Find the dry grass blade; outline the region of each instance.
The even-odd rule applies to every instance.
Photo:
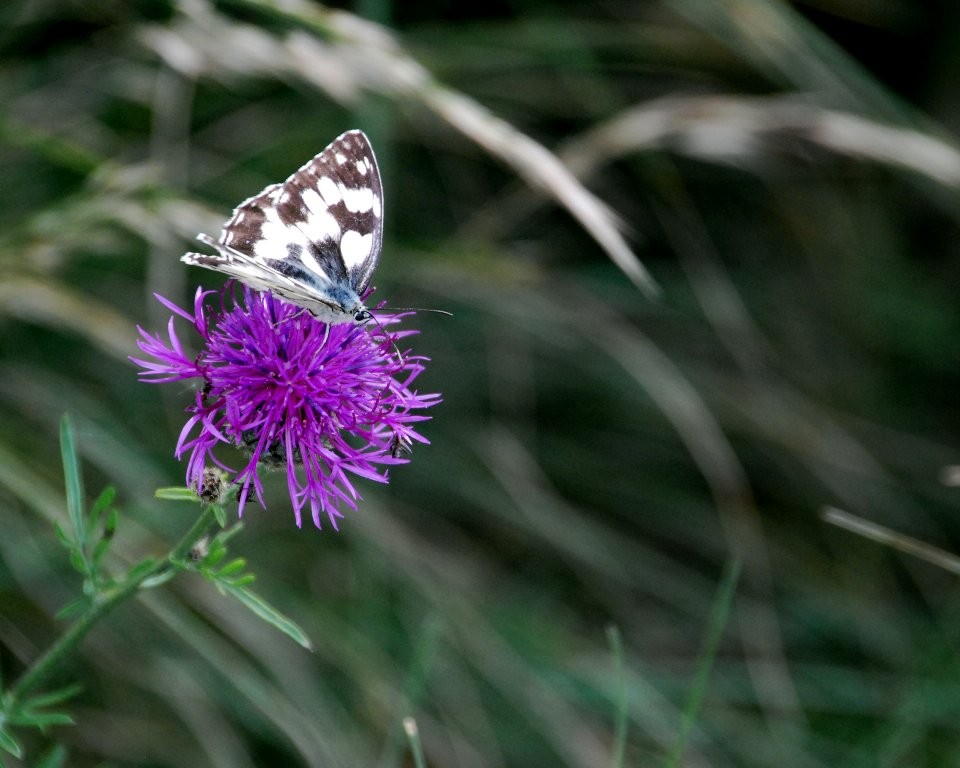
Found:
[[[934,546],[849,513],[833,507],[826,507],[821,512],[822,520],[897,550],[917,557],[952,573],[960,575],[960,557]]]
[[[354,96],[358,87],[424,106],[513,170],[525,182],[557,202],[572,215],[628,277],[651,298],[658,294],[657,284],[624,239],[618,219],[608,206],[587,189],[554,153],[464,95],[442,85],[401,47],[385,28],[352,15],[293,0],[281,3],[274,0],[243,0],[243,5],[295,23],[316,34],[308,37],[301,31],[291,33],[282,47],[261,39],[260,43],[271,50],[271,66],[276,73],[287,72],[325,90],[331,97],[344,101]],[[166,31],[149,35],[148,42],[174,66],[180,65],[187,72],[194,73],[208,69],[199,62],[182,51],[198,47],[196,38],[176,40]],[[216,25],[232,28],[232,22],[219,18]],[[204,14],[209,34],[214,32],[209,15]],[[333,67],[336,77],[326,75]]]
[[[528,183],[553,198],[567,209],[603,248],[622,271],[639,287],[652,297],[659,291],[655,282],[627,245],[618,228],[617,219],[607,206],[584,187],[557,156],[503,120],[491,114],[466,97],[446,89],[434,89],[427,94],[427,103],[455,127],[513,168]]]
[[[665,148],[700,158],[734,164],[745,164],[788,146],[798,139],[839,154],[875,162],[918,174],[945,186],[960,187],[960,150],[948,141],[916,130],[882,123],[858,115],[825,108],[795,97],[753,98],[717,95],[704,97],[668,97],[628,109],[567,146],[560,156],[579,177],[585,177],[613,159],[639,152]]]
[[[0,314],[31,322],[43,324],[58,330],[81,334],[106,353],[125,362],[128,355],[135,351],[135,334],[128,320],[105,306],[54,283],[29,277],[12,277],[0,283]]]

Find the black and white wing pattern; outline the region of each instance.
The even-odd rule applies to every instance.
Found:
[[[269,291],[286,301],[304,308],[324,323],[363,322],[371,317],[362,301],[380,259],[383,227],[383,198],[380,174],[370,142],[361,130],[345,132],[282,183],[272,185],[237,206],[216,240],[202,233],[198,239],[216,249],[216,254],[186,253],[181,261],[222,272],[258,290]]]

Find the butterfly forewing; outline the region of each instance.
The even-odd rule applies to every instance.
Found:
[[[306,224],[300,227],[318,247],[321,267],[331,263],[331,269],[344,270],[346,279],[352,288],[362,295],[368,287],[379,260],[382,241],[382,188],[377,163],[367,137],[361,131],[352,131],[344,134],[289,178],[282,187],[292,200],[299,201],[300,211],[306,211]]]
[[[345,305],[363,298],[379,260],[382,241],[383,198],[379,172],[369,140],[360,130],[346,132],[281,184],[272,185],[237,206],[215,243],[209,238],[200,238],[218,249],[217,255],[185,254],[183,261],[221,271],[261,290],[269,290],[298,305],[304,306],[326,321],[342,322],[351,318],[341,316],[357,308]]]

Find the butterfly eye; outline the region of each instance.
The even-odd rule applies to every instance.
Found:
[[[372,316],[368,310],[362,309],[364,310],[359,310],[354,314],[354,318],[355,322],[359,324],[368,321]]]

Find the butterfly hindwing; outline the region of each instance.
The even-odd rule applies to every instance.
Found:
[[[377,266],[381,252],[383,223],[382,185],[370,141],[359,129],[344,133],[281,184],[274,184],[237,206],[216,242],[204,235],[200,239],[218,249],[215,255],[188,253],[182,259],[188,263],[217,270],[241,280],[257,290],[270,290],[288,301],[303,306],[328,323],[352,320]]]

